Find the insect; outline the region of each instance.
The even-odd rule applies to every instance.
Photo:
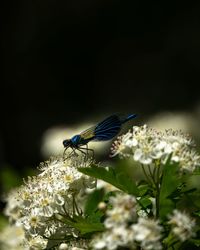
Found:
[[[107,118],[96,125],[87,129],[79,134],[75,135],[70,139],[67,139],[63,141],[64,149],[65,147],[64,154],[68,148],[72,148],[72,151],[68,157],[77,150],[88,156],[88,152],[91,151],[94,157],[94,150],[89,148],[88,147],[88,143],[91,141],[106,141],[111,139],[117,135],[120,131],[123,124],[137,116],[136,114],[131,114],[123,118],[117,115],[112,115],[108,117]]]

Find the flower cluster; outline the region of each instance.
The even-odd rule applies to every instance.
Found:
[[[119,194],[118,195],[114,197],[110,197],[110,204],[112,207],[112,209],[107,210],[106,216],[107,214],[107,218],[104,223],[104,224],[107,229],[114,228],[118,225],[120,226],[126,224],[127,224],[131,221],[135,220],[136,216],[136,201],[135,197],[129,195]]]
[[[118,138],[114,143],[111,150],[113,156],[118,154],[122,157],[130,157],[139,163],[148,182],[141,181],[133,183],[135,179],[129,178],[130,170],[127,166],[103,169],[95,166],[95,162],[80,155],[76,155],[65,159],[63,157],[53,158],[39,166],[40,174],[26,179],[23,185],[11,191],[6,198],[7,205],[5,209],[5,213],[12,224],[0,232],[0,248],[14,250],[39,250],[43,249],[72,250],[114,250],[125,249],[134,250],[138,249],[149,250],[157,250],[180,247],[186,241],[195,236],[198,229],[194,219],[184,212],[177,210],[172,211],[172,204],[179,208],[179,201],[184,195],[181,182],[184,181],[184,191],[185,189],[185,177],[196,169],[200,164],[200,157],[194,149],[194,143],[190,137],[179,131],[168,130],[160,132],[145,126],[133,127],[133,130]],[[167,165],[168,160],[177,164],[185,174],[176,173],[178,177],[171,179],[171,171],[161,172]],[[103,180],[96,180],[92,176],[98,176]],[[171,189],[168,188],[168,181],[170,181]],[[167,210],[169,214],[163,216]],[[139,196],[134,198],[133,193]],[[109,183],[102,181],[107,179]],[[126,179],[121,178],[122,174]],[[86,168],[81,170],[78,168]]]
[[[185,213],[181,212],[177,210],[174,210],[172,215],[169,216],[170,219],[168,223],[172,226],[172,231],[174,235],[178,237],[181,241],[185,241],[190,238],[194,236],[195,236],[194,228],[195,226],[195,221],[190,216]]]
[[[162,249],[162,246],[159,240],[161,239],[161,236],[162,228],[159,224],[159,222],[154,220],[143,218],[139,218],[137,224],[133,224],[131,228],[132,228],[132,231],[135,241],[139,243],[142,249],[158,249],[156,250]]]
[[[7,225],[4,229],[0,231],[0,249],[3,250],[27,250],[29,249],[24,246],[23,245],[25,236],[24,231],[22,227],[20,227],[13,225]]]
[[[104,224],[106,231],[101,234],[96,236],[91,243],[93,249],[97,250],[102,249],[107,249],[112,250],[117,249],[120,247],[125,247],[129,249],[136,249],[139,244],[144,250],[151,249],[161,249],[161,243],[159,242],[161,235],[162,227],[158,225],[158,222],[153,220],[141,218],[137,219],[137,208],[136,199],[132,196],[125,194],[118,193],[115,197],[110,197],[110,205],[112,208],[107,210],[106,214],[107,218],[105,219]]]
[[[126,134],[119,137],[114,143],[111,149],[112,157],[118,154],[123,157],[130,157],[132,156],[135,161],[140,163],[144,165],[149,165],[159,160],[164,164],[171,154],[171,161],[178,162],[182,170],[186,170],[191,172],[195,170],[200,164],[200,155],[195,152],[194,147],[194,143],[189,136],[184,134],[180,131],[167,130],[164,132],[157,131],[148,127],[145,125],[140,127],[134,126],[132,131],[130,131]]]
[[[67,235],[74,236],[78,233],[74,228],[63,222],[62,218],[70,218],[77,214],[80,214],[82,210],[81,208],[84,190],[87,188],[93,188],[95,185],[95,179],[85,175],[78,171],[77,167],[82,167],[89,166],[91,162],[90,160],[85,161],[81,158],[72,158],[65,160],[62,158],[57,158],[41,164],[39,168],[42,172],[38,175],[33,177],[29,177],[25,184],[18,189],[12,192],[7,198],[7,206],[5,210],[5,213],[16,226],[22,226],[25,232],[25,243],[30,249],[32,248],[45,249],[47,244],[49,245],[51,241],[46,239],[60,238],[61,239],[67,236]]]

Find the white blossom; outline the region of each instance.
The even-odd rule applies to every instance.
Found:
[[[62,243],[60,244],[58,249],[61,250],[68,250],[68,244],[66,243]]]
[[[54,236],[52,237],[62,238],[68,235],[72,236],[72,237],[77,235],[77,230],[63,222],[62,221],[62,217],[72,217],[81,213],[83,204],[82,203],[82,197],[86,188],[94,188],[96,184],[94,179],[79,172],[77,168],[89,166],[91,164],[91,160],[86,161],[82,158],[72,158],[65,160],[62,158],[51,159],[51,160],[41,164],[39,168],[41,172],[39,175],[31,177],[18,189],[10,193],[6,199],[8,202],[4,213],[11,218],[11,221],[15,223],[15,225],[23,227],[26,239],[26,245],[34,249],[45,249],[47,241],[43,236],[48,238]]]
[[[135,249],[135,245],[133,239],[132,231],[129,226],[129,224],[136,220],[136,201],[135,197],[125,194],[119,193],[114,197],[110,197],[109,201],[110,209],[107,209],[106,214],[107,217],[104,222],[105,227],[106,231],[98,235],[93,239],[91,243],[92,249],[98,250],[99,249],[103,249],[114,250],[120,247],[129,247],[129,249]]]
[[[121,194],[117,194],[116,197],[110,197],[110,203],[112,206],[112,208],[107,210],[107,217],[104,223],[105,227],[108,228],[113,228],[120,225],[124,225],[128,222],[134,220],[136,216],[136,201],[135,197],[128,195]]]
[[[123,225],[119,226],[116,226],[116,227],[106,231],[103,233],[98,235],[91,241],[92,249],[97,250],[105,249],[110,250],[114,250],[119,248],[120,247],[129,247],[129,249],[136,249],[133,241],[132,232],[129,228]]]
[[[30,250],[39,250],[46,249],[48,241],[46,240],[48,239],[44,239],[42,236],[38,235],[39,236],[32,237],[28,237],[26,238],[24,243],[25,247],[26,247]]]
[[[61,250],[84,250],[88,249],[89,241],[86,239],[77,239],[75,240],[70,240],[70,241],[65,243],[61,243],[56,249]]]
[[[25,235],[24,230],[22,227],[13,225],[6,225],[0,232],[0,249],[3,250],[28,250],[28,248],[24,246],[23,245],[25,239]]]
[[[162,227],[160,226],[158,221],[150,220],[152,219],[147,219],[140,217],[137,224],[134,224],[131,226],[133,235],[136,242],[139,242],[142,248],[142,249],[146,250],[157,249],[157,250],[162,249],[161,243],[160,243]]]
[[[164,132],[157,131],[148,127],[145,125],[140,127],[134,126],[131,134],[130,130],[127,134],[126,134],[118,138],[113,144],[111,151],[113,157],[118,154],[123,157],[132,157],[135,161],[140,163],[144,165],[150,165],[154,163],[158,160],[164,164],[171,154],[171,162],[179,162],[180,170],[185,171],[193,171],[200,166],[200,155],[195,151],[194,146],[195,146],[193,140],[189,136],[185,134],[180,131],[174,131],[171,129],[169,129]]]
[[[194,228],[195,226],[195,220],[185,213],[177,210],[174,210],[172,215],[169,216],[170,219],[168,223],[172,226],[172,232],[182,241],[184,241],[194,236],[195,236]]]
[[[22,197],[19,199],[18,200],[19,192],[25,188],[21,187],[17,187],[19,188],[12,189],[8,194],[4,195],[4,200],[6,203],[6,208],[4,210],[4,214],[8,217],[10,222],[12,223],[19,219],[21,215],[20,214],[20,208],[23,203],[23,201]],[[24,194],[26,197],[25,191]],[[29,195],[28,193],[27,195]]]

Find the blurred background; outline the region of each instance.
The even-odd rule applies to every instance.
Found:
[[[46,0],[40,1],[18,0],[16,1],[5,1],[2,10],[2,49],[3,71],[1,83],[0,102],[1,111],[0,134],[0,151],[1,179],[10,180],[14,183],[27,173],[27,169],[34,168],[43,160],[48,159],[50,155],[59,153],[63,151],[62,140],[82,130],[115,112],[139,114],[138,118],[129,124],[129,128],[132,124],[141,125],[145,123],[161,129],[171,127],[177,129],[182,129],[192,134],[198,142],[199,138],[200,112],[199,77],[200,61],[200,1],[183,2],[175,1],[142,1],[82,0],[64,1]],[[16,175],[14,179],[7,169],[12,169]]]

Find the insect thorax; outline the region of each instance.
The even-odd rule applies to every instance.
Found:
[[[81,139],[80,135],[76,135],[72,137],[71,140],[72,144],[75,146],[79,144]]]

